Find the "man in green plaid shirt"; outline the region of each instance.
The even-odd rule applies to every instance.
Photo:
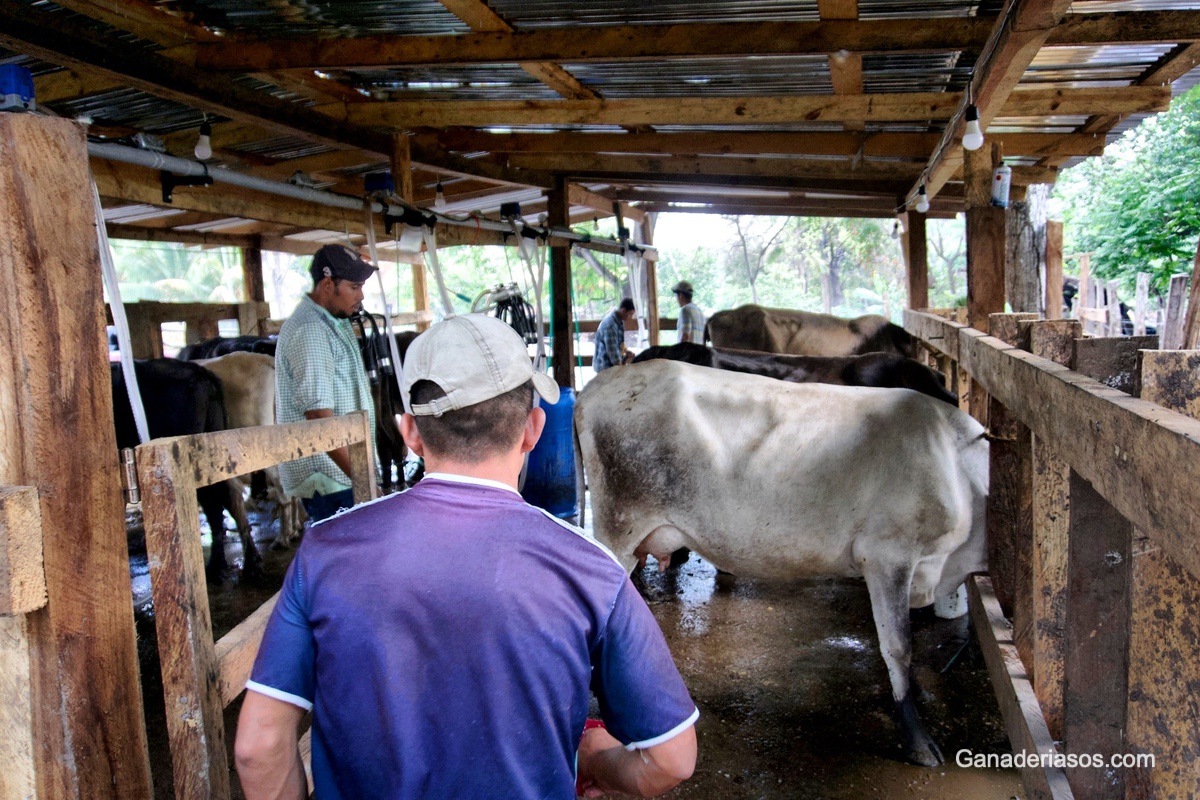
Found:
[[[315,285],[311,293],[305,296],[280,331],[276,356],[276,414],[278,424],[325,418],[365,410],[369,414],[372,436],[375,429],[375,410],[360,352],[349,318],[361,309],[364,284],[376,269],[352,250],[340,245],[326,245],[315,254],[310,270]],[[300,498],[314,523],[353,505],[348,447],[341,448],[279,465],[284,491],[290,496]]]

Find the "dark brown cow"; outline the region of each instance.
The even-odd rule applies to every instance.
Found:
[[[913,359],[890,353],[871,353],[855,356],[832,357],[783,355],[750,351],[712,348],[686,342],[670,346],[657,346],[646,349],[634,359],[634,363],[655,359],[668,359],[725,370],[765,376],[796,383],[822,383],[838,385],[896,388],[908,388],[957,406],[957,396],[946,390],[940,376],[928,367]]]
[[[916,354],[916,343],[912,336],[880,315],[869,315],[848,319],[822,314],[789,309],[776,309],[753,305],[745,305],[735,309],[716,312],[709,320],[706,329],[706,339],[716,347],[782,354],[817,356],[846,356],[877,352],[892,353],[911,358]]]

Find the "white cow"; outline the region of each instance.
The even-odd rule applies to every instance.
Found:
[[[196,362],[215,374],[222,383],[228,424],[229,429],[275,424],[275,365],[273,357],[265,354],[238,351],[212,359],[201,360]],[[303,508],[298,498],[287,498],[283,490],[277,467],[272,466],[265,470],[268,500],[273,502],[280,520],[280,531],[273,546],[283,548],[299,538],[305,519]],[[234,492],[234,502],[244,519],[245,511],[241,492]]]
[[[592,496],[595,534],[630,570],[649,553],[663,563],[676,548],[690,547],[722,569],[741,576],[777,579],[820,575],[861,576],[866,580],[881,648],[896,701],[907,757],[926,766],[941,763],[941,753],[920,722],[910,676],[911,654],[909,610],[956,591],[969,573],[985,569],[984,513],[988,474],[988,447],[981,425],[951,405],[909,390],[792,383],[667,361],[651,361],[600,373],[581,394],[574,414],[578,441]]]

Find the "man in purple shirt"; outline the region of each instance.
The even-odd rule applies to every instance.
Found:
[[[695,709],[654,619],[612,554],[584,533],[523,502],[515,487],[524,456],[538,441],[545,419],[533,391],[554,403],[559,389],[548,376],[534,372],[521,337],[497,319],[472,315],[444,321],[416,339],[407,354],[403,383],[407,411],[400,426],[411,449],[425,458],[428,475],[418,486],[312,526],[290,568],[258,653],[239,721],[235,746],[237,767],[247,799],[308,796],[297,748],[298,729],[305,712],[312,710],[312,773],[320,800],[344,798],[571,798],[578,782],[590,798],[614,791],[646,797],[665,792],[691,775],[696,760]],[[607,727],[584,729],[591,689]]]

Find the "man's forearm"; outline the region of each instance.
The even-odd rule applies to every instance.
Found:
[[[348,447],[341,447],[327,452],[329,456],[337,466],[349,477],[352,473]],[[310,420],[324,419],[333,417],[334,413],[332,409],[316,409],[305,412],[305,417]]]

